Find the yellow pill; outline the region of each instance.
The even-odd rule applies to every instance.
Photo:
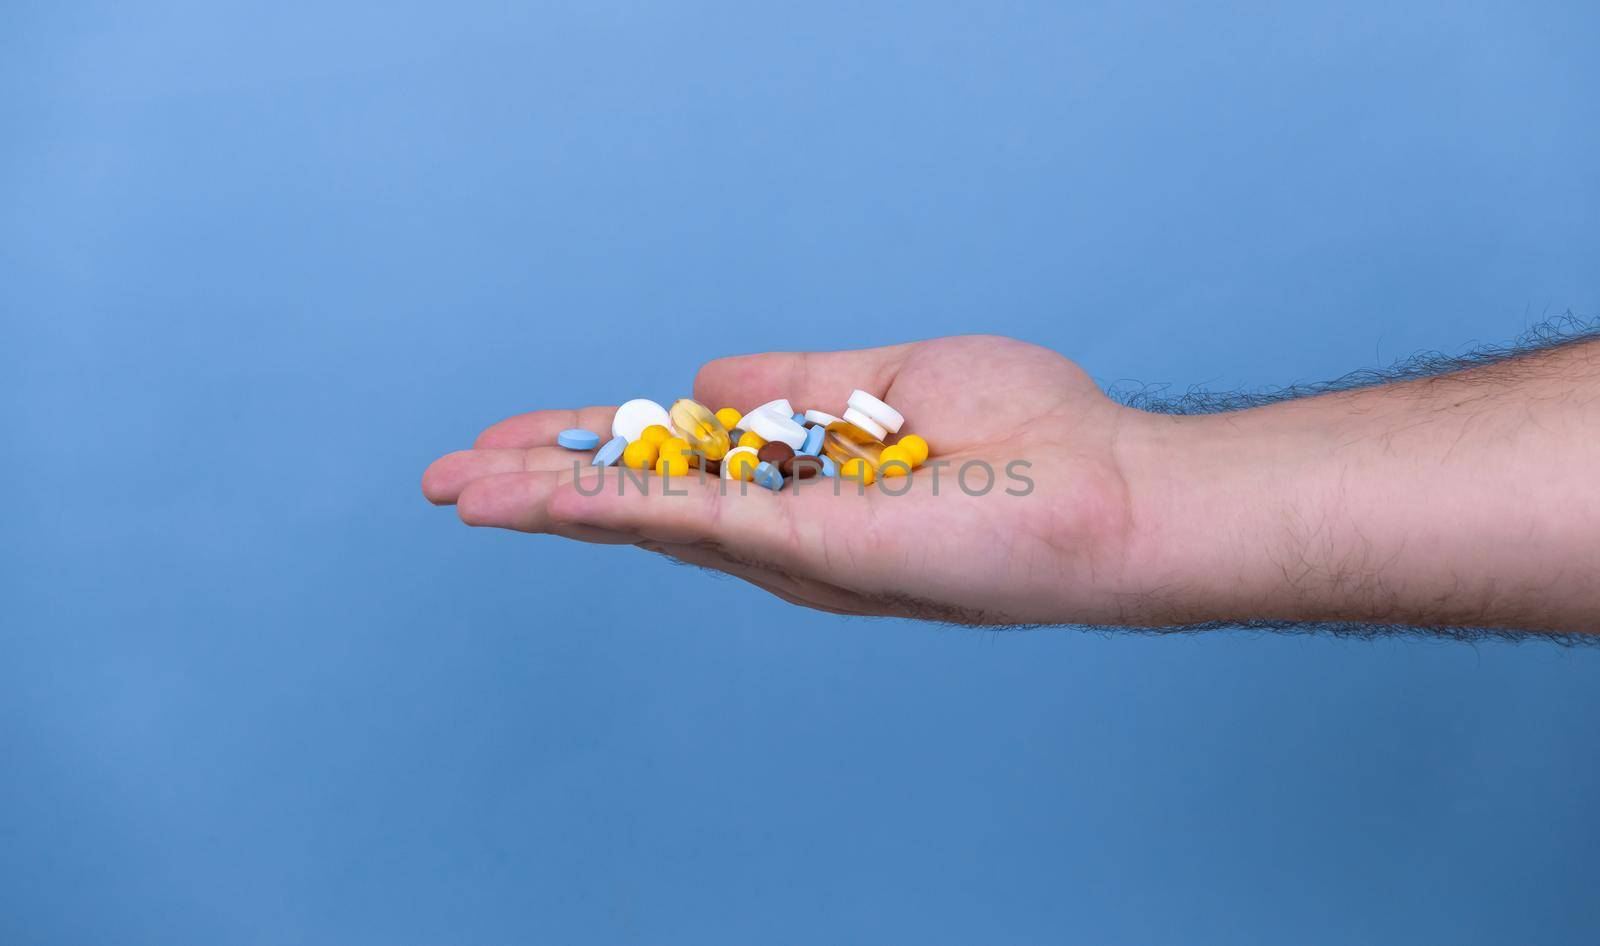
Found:
[[[738,446],[744,447],[747,446],[757,450],[766,445],[767,441],[750,431],[744,432],[739,441]]]
[[[740,450],[729,454],[725,461],[729,478],[747,481],[753,480],[755,470],[760,462],[756,453]]]
[[[737,427],[742,419],[740,412],[732,408],[724,408],[715,412],[715,416],[723,425],[726,429],[731,430]]]
[[[671,455],[664,453],[658,457],[655,466],[655,471],[658,476],[686,476],[689,470],[689,458],[687,454],[679,454]]]
[[[859,479],[863,485],[869,485],[875,481],[876,474],[871,464],[861,457],[852,457],[844,462],[840,469],[840,477],[847,479]]]
[[[895,446],[905,449],[910,455],[913,467],[919,466],[926,461],[929,455],[929,446],[924,438],[914,434],[910,434],[900,438]]]
[[[655,445],[659,444],[672,436],[671,430],[662,425],[657,424],[646,427],[640,434],[639,441]]]
[[[908,475],[915,464],[912,453],[902,445],[896,444],[884,448],[880,453],[879,468],[880,475],[886,478],[904,476]]]
[[[624,465],[630,468],[642,470],[648,470],[654,465],[658,457],[658,450],[657,445],[640,439],[629,443],[624,451],[622,459]]]

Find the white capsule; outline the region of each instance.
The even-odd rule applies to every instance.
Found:
[[[804,444],[806,436],[806,428],[792,420],[792,416],[780,414],[774,409],[768,409],[764,407],[745,415],[740,425],[746,430],[769,442],[782,442],[797,450]]]
[[[870,434],[879,441],[886,439],[887,435],[886,429],[870,417],[855,408],[849,408],[844,412],[843,420]]]
[[[903,415],[885,402],[862,390],[857,389],[853,391],[848,401],[848,406],[868,416],[889,432],[898,432],[904,423]]]
[[[617,410],[612,423],[612,435],[624,437],[631,443],[639,438],[645,428],[654,425],[661,425],[669,430],[673,429],[669,412],[660,404],[649,399],[637,398],[622,404]]]

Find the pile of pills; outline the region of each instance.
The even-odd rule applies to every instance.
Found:
[[[743,415],[729,407],[714,412],[690,398],[679,399],[668,409],[649,399],[632,399],[619,407],[612,422],[611,439],[603,444],[598,433],[576,428],[562,431],[556,440],[560,446],[577,451],[595,451],[592,466],[623,466],[664,476],[684,476],[693,468],[731,480],[751,482],[777,492],[787,483],[816,476],[849,478],[868,485],[881,477],[905,476],[929,458],[929,444],[921,437],[910,433],[887,445],[890,434],[898,434],[906,420],[901,413],[877,397],[859,389],[852,392],[840,417],[818,410],[795,411],[788,399],[776,399]]]

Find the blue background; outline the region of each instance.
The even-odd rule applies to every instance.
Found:
[[[1320,380],[1424,350],[1510,340],[1547,315],[1600,313],[1600,17],[1585,3],[1099,4],[553,4],[6,3],[0,38],[0,374],[4,543],[0,551],[0,943],[1136,943],[1595,942],[1600,936],[1600,651],[1410,640],[1367,643],[1232,632],[1173,639],[1063,631],[1005,634],[816,615],[641,552],[467,529],[418,494],[423,466],[505,414],[684,392],[704,359],[771,348],[864,346],[957,332],[1002,332],[1058,348],[1099,378],[1227,388]]]

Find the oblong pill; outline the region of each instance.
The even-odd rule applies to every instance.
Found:
[[[571,450],[584,451],[593,450],[600,445],[600,436],[596,433],[582,428],[571,428],[562,431],[558,434],[557,441],[558,445]]]
[[[711,461],[719,461],[727,454],[730,444],[728,431],[709,409],[689,398],[681,398],[674,402],[669,411],[674,430],[692,446],[697,453]]]
[[[826,432],[824,426],[814,426],[808,429],[806,438],[802,446],[796,450],[798,454],[815,457],[820,454]]]
[[[622,455],[628,444],[628,440],[622,436],[614,437],[599,449],[592,461],[592,466],[613,466]]]

